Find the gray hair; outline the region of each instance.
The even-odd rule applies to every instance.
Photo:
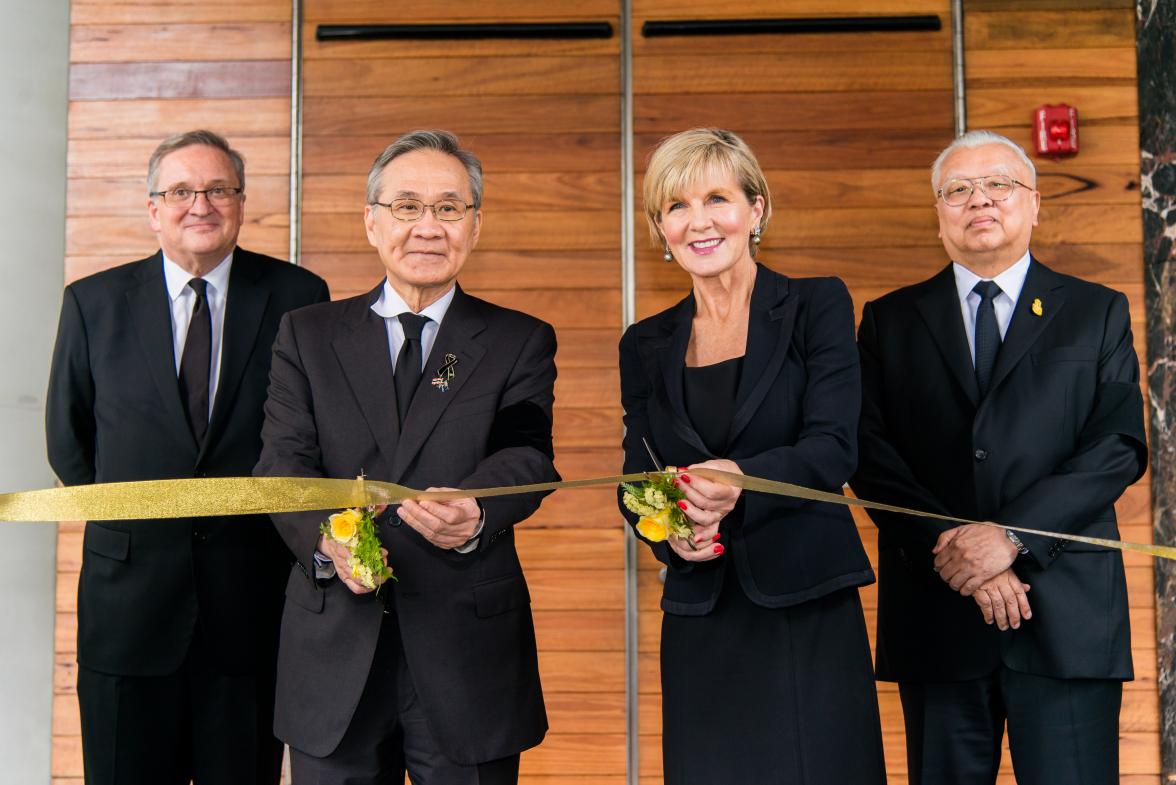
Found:
[[[474,208],[480,208],[483,194],[483,177],[481,161],[473,153],[462,148],[456,135],[448,131],[436,129],[412,131],[401,136],[384,150],[375,160],[370,168],[367,181],[366,200],[369,204],[375,203],[379,197],[380,177],[385,167],[393,160],[401,155],[420,150],[432,150],[454,157],[463,165],[467,172]]]
[[[243,156],[229,145],[223,137],[209,130],[199,129],[169,136],[156,147],[149,160],[147,179],[149,193],[157,190],[158,169],[161,162],[167,155],[189,146],[202,145],[214,148],[224,153],[229,160],[235,172],[239,187],[245,189],[245,162]]]
[[[1001,145],[1011,150],[1030,173],[1032,181],[1031,185],[1035,186],[1037,175],[1035,166],[1022,147],[1003,135],[987,130],[972,130],[958,137],[941,152],[935,160],[931,168],[931,182],[933,191],[938,191],[940,174],[943,163],[950,154],[960,149],[972,149],[988,145],[996,144]]]

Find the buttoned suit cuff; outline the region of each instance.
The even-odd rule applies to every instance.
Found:
[[[479,522],[472,536],[463,544],[454,548],[455,552],[465,555],[474,552],[478,547],[480,543],[480,538],[485,526],[486,513],[479,503],[481,514]]]

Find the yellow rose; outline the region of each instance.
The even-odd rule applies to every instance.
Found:
[[[639,534],[650,542],[662,542],[668,537],[671,511],[667,508],[660,511],[653,516],[640,518],[636,527]]]
[[[354,509],[346,509],[329,517],[332,539],[342,543],[348,543],[356,536],[358,525],[361,519],[360,513]]]

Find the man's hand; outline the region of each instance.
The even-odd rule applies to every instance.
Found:
[[[1022,582],[1011,569],[1007,569],[980,585],[972,596],[978,605],[987,624],[995,623],[1000,630],[1018,629],[1022,621],[1032,618],[1031,610],[1026,594],[1031,586]]]
[[[462,546],[472,538],[481,520],[481,509],[473,498],[443,501],[423,500],[406,500],[400,504],[397,513],[402,520],[435,546],[445,549],[452,549]],[[458,489],[429,487],[426,491],[449,491]]]
[[[376,590],[365,586],[353,577],[348,561],[350,557],[350,552],[347,547],[324,535],[320,537],[317,547],[318,552],[329,557],[332,561],[336,570],[336,576],[354,593],[358,595],[369,593]],[[383,562],[386,567],[388,551],[382,547],[380,550]]]
[[[941,534],[932,552],[936,555],[934,567],[941,577],[954,590],[965,596],[971,596],[982,584],[1008,568],[1018,555],[1017,549],[1001,528],[979,524],[968,524],[948,530]]]

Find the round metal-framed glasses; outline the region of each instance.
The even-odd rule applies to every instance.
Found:
[[[961,206],[967,203],[971,198],[975,188],[979,187],[982,193],[993,201],[1005,201],[1011,197],[1017,185],[1033,191],[1033,188],[1007,175],[992,175],[978,178],[962,178],[950,180],[936,193],[948,206]]]

